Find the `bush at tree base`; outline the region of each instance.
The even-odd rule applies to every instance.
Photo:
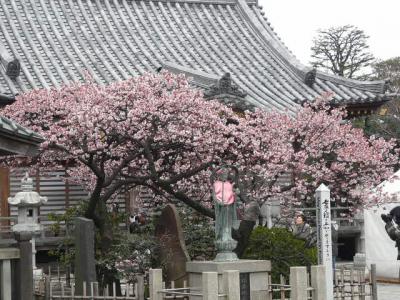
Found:
[[[279,283],[281,273],[287,280],[289,277],[290,266],[309,266],[317,264],[317,247],[309,248],[305,248],[305,242],[294,237],[292,233],[285,228],[268,228],[259,226],[253,230],[246,250],[243,258],[247,259],[270,260],[272,265],[272,270],[271,274],[273,283]]]
[[[189,256],[191,260],[213,260],[216,254],[214,242],[215,240],[215,230],[213,225],[213,221],[203,215],[199,214],[194,210],[188,207],[184,207],[179,210],[179,215],[182,222],[182,228],[184,236],[185,243]]]
[[[112,226],[114,235],[107,253],[103,253],[100,248],[100,236],[97,228],[95,228],[95,251],[97,279],[102,286],[116,280],[125,279],[129,282],[136,282],[136,275],[145,274],[148,269],[154,267],[162,267],[163,262],[160,262],[157,256],[158,250],[160,246],[154,235],[154,227],[152,219],[145,225],[141,227],[140,233],[131,234],[119,225],[127,219],[126,213],[117,213],[108,213],[108,221]],[[54,222],[51,227],[51,229],[55,235],[61,234],[61,224],[72,224],[75,217],[83,216],[85,209],[87,205],[87,201],[80,201],[78,205],[68,209],[62,214],[49,214],[49,220]],[[56,257],[59,262],[66,266],[70,266],[74,264],[75,256],[75,249],[73,246],[73,241],[74,237],[70,235],[65,237],[58,247],[49,251],[50,255]]]

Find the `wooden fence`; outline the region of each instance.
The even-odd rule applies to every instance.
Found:
[[[265,290],[259,287],[250,291],[251,300],[304,300],[308,299],[319,300],[325,300],[324,295],[326,287],[326,283],[323,277],[324,266],[312,266],[311,271],[308,275],[306,267],[290,267],[290,279],[288,284],[282,276],[279,284],[272,283],[270,278],[265,284]],[[240,296],[239,285],[239,271],[225,271],[222,275],[222,280],[223,286],[219,287],[218,274],[213,272],[206,272],[202,274],[203,287],[186,287],[178,289],[171,288],[169,289],[162,288],[161,279],[161,270],[154,270],[150,275],[150,299],[155,300],[178,298],[178,297],[190,299],[203,299],[207,300],[223,298],[230,300],[239,300]]]
[[[334,291],[334,299],[343,300],[349,299],[356,300],[377,300],[376,265],[373,264],[367,278],[365,275],[365,270],[360,270],[352,268],[346,269],[344,267],[335,270]],[[291,293],[294,285],[287,281],[288,280],[281,275],[279,283],[272,283],[271,278],[269,281],[268,289],[260,299],[267,300],[282,300],[291,299]],[[301,299],[314,299],[316,291],[314,288],[315,284],[312,283],[313,279],[313,275],[311,272],[311,285],[310,282],[310,277],[308,273],[306,276],[303,269],[303,276],[308,279],[305,287],[300,288],[300,292],[303,295]],[[319,281],[323,280],[321,277]]]
[[[326,283],[324,276],[324,266],[311,266],[311,273],[308,273],[306,267],[290,267],[290,276],[289,281],[281,275],[279,283],[273,283],[270,276],[267,289],[265,290],[253,291],[250,297],[254,300],[305,300],[309,299],[318,300],[324,300],[325,295]]]
[[[81,300],[86,299],[96,300],[101,299],[110,299],[141,300],[145,300],[144,293],[145,288],[144,281],[144,276],[137,276],[137,283],[134,284],[126,283],[122,286],[122,295],[117,295],[117,289],[116,284],[108,285],[102,289],[99,288],[99,284],[97,282],[83,283],[83,289],[82,293],[77,293],[73,280],[69,285],[64,281],[51,280],[48,275],[45,275],[41,278],[35,280],[35,294],[37,299],[52,300],[58,299],[67,300],[73,300],[77,299]]]
[[[334,289],[334,299],[344,300],[347,299],[356,299],[365,300],[369,299],[373,300],[377,300],[377,290],[376,269],[376,265],[372,263],[370,271],[366,278],[365,269],[356,269],[352,268],[346,269],[344,267],[335,270]]]
[[[59,271],[53,273],[53,281],[48,275],[44,276],[36,291],[36,295],[41,295],[42,299],[49,300],[61,299],[65,300],[86,299],[96,300],[101,299],[151,300],[176,299],[214,299],[223,298],[231,300],[238,299],[239,292],[238,288],[239,284],[235,279],[239,280],[239,271],[226,271],[235,273],[236,277],[228,274],[222,274],[224,285],[218,288],[218,274],[211,272],[203,273],[203,283],[209,283],[201,287],[187,286],[186,281],[182,288],[176,288],[174,282],[167,283],[162,281],[162,272],[158,269],[151,269],[149,273],[149,285],[145,286],[144,276],[138,276],[137,284],[121,284],[122,296],[117,296],[117,289],[115,284],[101,289],[97,283],[84,284],[83,294],[77,295],[72,279],[71,284],[67,284],[64,276],[60,275]],[[304,300],[308,299],[319,300],[324,300],[326,285],[323,275],[324,266],[312,266],[309,274],[306,267],[290,267],[290,278],[285,278],[281,276],[279,282],[273,282],[270,275],[264,289],[250,290],[252,300]],[[366,277],[363,270],[341,268],[336,270],[334,286],[334,299],[343,300],[347,299],[360,300],[377,300],[376,277],[376,266],[372,264],[370,275]],[[149,291],[145,297],[145,290]]]

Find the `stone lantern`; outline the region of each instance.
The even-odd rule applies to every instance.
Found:
[[[32,233],[32,260],[34,272],[37,273],[36,263],[35,254],[36,256],[35,241],[34,236],[40,234],[42,227],[39,223],[38,220],[39,207],[43,204],[47,202],[47,197],[40,196],[37,192],[33,190],[33,180],[29,176],[27,172],[24,177],[21,181],[21,191],[17,193],[14,197],[8,197],[8,204],[18,207],[18,222],[12,228],[13,232],[28,232]]]

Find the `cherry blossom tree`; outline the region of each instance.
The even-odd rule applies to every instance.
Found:
[[[167,194],[183,202],[204,214],[212,217],[212,210],[194,199],[193,194],[199,195],[208,188],[196,181],[214,163],[220,160],[228,146],[228,136],[235,126],[228,123],[228,118],[238,119],[230,109],[216,102],[205,102],[200,93],[190,88],[184,77],[165,73],[161,75],[147,75],[105,86],[94,83],[89,80],[83,83],[75,83],[59,89],[43,90],[35,90],[20,96],[14,105],[5,108],[2,113],[18,121],[43,135],[47,139],[41,146],[40,154],[33,159],[18,158],[13,161],[15,165],[33,165],[50,170],[59,167],[67,167],[69,179],[84,185],[90,192],[90,197],[86,217],[93,219],[98,227],[104,230],[106,211],[105,202],[123,189],[128,189],[135,186],[144,186],[153,191],[156,196],[161,197]]]
[[[385,198],[371,198],[371,189],[393,173],[393,168],[398,160],[396,153],[394,140],[388,141],[373,136],[369,137],[365,136],[362,129],[352,127],[351,123],[346,120],[346,113],[344,109],[337,108],[333,109],[328,105],[332,95],[327,94],[312,104],[306,104],[296,117],[290,120],[289,131],[292,148],[291,157],[288,167],[292,172],[292,181],[290,193],[294,202],[302,202],[310,200],[314,203],[313,197],[315,189],[322,183],[330,187],[332,200],[338,203],[343,202],[355,209],[373,205],[386,200]]]
[[[384,196],[377,198],[371,197],[371,189],[393,173],[393,168],[398,161],[394,141],[386,141],[380,138],[365,136],[361,129],[354,128],[346,118],[346,112],[344,108],[333,108],[328,104],[333,95],[325,94],[311,104],[305,104],[294,117],[287,114],[266,112],[260,110],[253,113],[248,113],[240,122],[240,130],[236,131],[237,149],[240,153],[238,159],[243,176],[242,181],[247,188],[247,195],[257,199],[262,202],[272,198],[278,198],[285,207],[302,206],[306,202],[314,203],[314,194],[317,187],[322,183],[326,184],[331,190],[332,200],[341,205],[346,205],[355,210],[359,208],[375,205],[386,200]],[[283,185],[281,179],[285,176],[286,180]]]
[[[241,170],[240,186],[242,190],[242,198],[254,198],[261,202],[277,196],[289,205],[303,201],[312,195],[316,187],[323,182],[331,188],[332,194],[338,201],[345,198],[356,207],[372,203],[366,192],[389,174],[397,158],[392,152],[393,144],[382,139],[366,138],[361,130],[355,129],[345,120],[345,111],[327,106],[329,95],[300,109],[296,116],[281,113],[259,110],[237,114],[229,107],[214,101],[205,101],[200,92],[191,88],[184,77],[164,72],[160,74],[148,74],[108,85],[100,85],[90,81],[72,84],[58,89],[36,90],[18,96],[16,102],[2,110],[2,114],[38,132],[46,138],[36,158],[16,158],[10,162],[15,166],[29,165],[49,169],[67,167],[69,179],[85,186],[90,192],[86,217],[93,219],[102,233],[106,235],[106,202],[124,189],[140,186],[148,188],[154,195],[154,201],[178,200],[207,216],[213,217],[209,179],[213,165],[234,164]],[[291,173],[291,182],[285,186],[280,185],[280,178],[286,173]]]

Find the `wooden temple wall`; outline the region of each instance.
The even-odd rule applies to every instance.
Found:
[[[48,223],[46,216],[50,213],[61,214],[65,212],[67,208],[78,205],[80,201],[87,199],[88,195],[88,192],[78,185],[69,183],[68,181],[63,180],[64,171],[55,171],[53,172],[46,172],[46,174],[38,172],[32,176],[33,182],[37,192],[42,196],[46,196],[48,199],[47,203],[40,207],[40,211],[41,223]],[[15,173],[11,172],[9,178],[10,185],[9,186],[9,193],[11,197],[21,190],[21,179],[25,176],[21,172]],[[119,211],[125,212],[127,201],[127,193],[117,196],[113,203],[118,203]],[[9,207],[10,216],[17,216],[17,211],[15,207]],[[2,205],[5,203],[2,200]]]

